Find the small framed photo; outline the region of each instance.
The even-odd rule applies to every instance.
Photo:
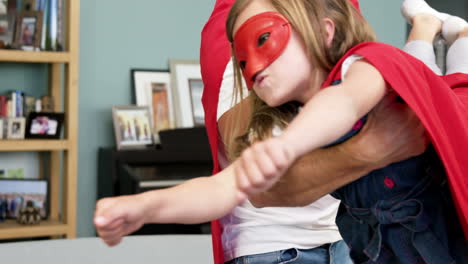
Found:
[[[7,9],[8,1],[6,0],[0,0],[0,16],[1,14],[5,14],[7,13]]]
[[[150,116],[154,140],[159,143],[158,132],[162,130],[170,129],[175,127],[174,116],[174,111],[172,99],[171,82],[171,76],[168,70],[135,69],[131,69],[131,73],[132,81],[136,104],[139,106],[149,106]]]
[[[31,51],[39,49],[41,44],[43,12],[41,11],[23,11],[18,13],[16,23],[15,37],[13,47],[21,49]]]
[[[10,139],[24,139],[25,135],[25,118],[21,117],[19,118],[8,118],[7,125],[7,138]]]
[[[64,113],[38,112],[31,112],[28,117],[26,128],[26,138],[37,139],[59,139],[61,135],[62,128],[64,123]]]
[[[25,207],[28,201],[32,202],[34,207],[40,208],[40,214],[42,218],[46,218],[48,214],[47,204],[48,196],[48,183],[46,180],[26,179],[0,179],[0,199],[7,204],[6,217],[9,218],[16,218],[18,215],[20,210]]]
[[[15,15],[13,14],[0,14],[0,42],[2,42],[3,46],[7,47],[11,45],[13,41],[14,29],[15,25],[14,20],[15,22]]]
[[[117,148],[118,150],[144,148],[153,144],[153,140],[151,126],[149,107],[147,106],[136,106],[130,105],[128,106],[114,106],[112,110],[115,135]]]
[[[6,127],[5,123],[6,119],[4,118],[0,118],[0,140],[5,138],[7,130]]]
[[[202,103],[202,97],[204,85],[202,79],[189,79],[189,86],[191,102],[192,110],[192,114],[193,118],[194,126],[204,126],[205,124],[204,115],[204,111]]]
[[[200,65],[198,61],[184,60],[170,60],[170,68],[174,93],[174,104],[178,106],[176,109],[176,118],[178,127],[193,127],[196,125],[203,125],[204,113],[201,101],[201,97],[203,89],[203,82],[202,82]]]

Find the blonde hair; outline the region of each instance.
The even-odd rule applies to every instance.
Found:
[[[349,0],[269,0],[277,11],[287,18],[293,28],[300,36],[304,44],[307,56],[314,66],[326,72],[330,72],[337,63],[348,50],[357,44],[370,41],[375,41],[376,37],[371,27]],[[247,131],[243,131],[243,135],[228,143],[228,152],[231,158],[235,158],[243,148],[254,142],[246,142],[249,131],[264,131],[257,134],[256,141],[271,137],[271,132],[265,133],[276,125],[284,128],[292,118],[291,114],[283,111],[291,111],[295,112],[294,107],[268,107],[252,90],[251,95],[251,115]],[[246,9],[253,0],[237,0],[231,9],[226,24],[227,37],[232,44],[235,22],[242,11]],[[235,101],[242,97],[242,74],[234,55],[235,95]],[[327,46],[324,22],[325,18],[332,20],[335,26],[335,33],[331,45]],[[233,118],[232,123],[243,122],[240,118]],[[238,135],[242,134],[242,131],[238,131]]]

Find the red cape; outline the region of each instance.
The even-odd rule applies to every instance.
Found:
[[[344,59],[352,54],[361,55],[381,73],[386,81],[404,100],[419,118],[425,127],[443,163],[447,173],[453,198],[465,236],[468,240],[468,194],[467,190],[468,168],[468,74],[455,74],[444,76],[437,76],[419,60],[404,52],[392,46],[380,43],[371,42],[358,45],[350,50],[335,67],[322,87],[329,87],[334,80],[341,79],[341,65]]]
[[[201,69],[204,85],[204,89],[202,99],[205,115],[205,123],[212,154],[213,162],[213,173],[219,172],[218,151],[218,142],[219,138],[217,123],[217,111],[220,89],[225,69],[231,57],[230,49],[231,45],[227,38],[225,25],[228,14],[235,0],[217,0],[213,11],[202,32],[202,39],[200,53],[200,59]],[[212,240],[214,260],[214,264],[224,264],[224,258],[221,238],[222,228],[219,221],[212,221],[211,226]]]

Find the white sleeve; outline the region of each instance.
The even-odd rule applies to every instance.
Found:
[[[233,62],[234,61],[230,60],[226,67],[224,72],[219,94],[219,98],[217,112],[217,120],[226,112],[233,107],[234,89],[234,77]],[[244,90],[243,93],[244,99],[248,95],[248,91],[247,91],[245,83],[243,83]]]
[[[359,60],[363,59],[363,57],[359,55],[355,54],[354,54],[352,55],[351,55],[347,58],[344,61],[342,65],[341,76],[341,80],[343,81],[346,74],[353,63]]]

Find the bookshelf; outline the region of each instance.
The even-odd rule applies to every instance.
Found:
[[[77,160],[78,118],[78,88],[79,30],[80,0],[66,0],[64,15],[65,43],[67,48],[67,52],[32,52],[16,50],[0,50],[0,62],[29,63],[40,63],[47,64],[49,68],[49,93],[55,100],[54,111],[65,112],[64,135],[63,139],[57,140],[0,140],[0,152],[11,152],[28,151],[49,152],[48,166],[50,173],[47,177],[49,181],[49,217],[38,225],[30,226],[18,225],[16,221],[10,220],[0,224],[0,240],[22,238],[47,237],[61,237],[72,238],[76,237]]]
[[[8,50],[0,50],[0,61],[16,62],[23,63],[71,63],[71,53],[67,52],[36,52],[30,51]]]

